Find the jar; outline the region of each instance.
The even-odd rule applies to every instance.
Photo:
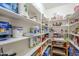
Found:
[[[23,28],[21,27],[17,27],[13,29],[13,37],[22,37],[23,35]]]

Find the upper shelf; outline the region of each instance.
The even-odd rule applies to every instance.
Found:
[[[70,25],[66,24],[65,25],[57,26],[51,26],[54,27],[58,27],[56,28],[61,27],[68,27]]]
[[[69,21],[66,19],[63,19],[59,20],[52,20],[53,22],[55,21],[59,22],[57,21]]]
[[[47,33],[43,33],[31,34],[30,37],[32,37],[41,36],[45,34],[48,34],[50,32],[45,32]]]
[[[27,17],[21,15],[14,12],[7,9],[3,8],[0,7],[0,15],[8,18],[19,20],[19,19],[22,20],[26,21],[29,25],[30,23],[35,25],[38,24],[36,25],[41,25],[41,23],[33,20],[29,18],[28,20]]]
[[[75,36],[79,36],[79,34],[72,33],[68,33]]]
[[[67,24],[59,26],[53,26],[56,27],[65,27],[63,26],[67,27],[65,26],[71,26],[79,24],[79,21],[71,24]]]
[[[72,24],[68,25],[70,26],[74,26],[73,25],[79,24],[79,20],[78,22],[76,22]]]

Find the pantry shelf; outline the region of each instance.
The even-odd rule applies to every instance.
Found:
[[[39,33],[35,34],[31,34],[30,37],[34,37],[44,35],[42,33]]]
[[[21,37],[17,38],[5,38],[9,40],[1,41],[0,40],[0,45],[2,45],[12,43],[18,41],[25,39],[29,39],[31,37]],[[43,35],[48,33],[40,33],[38,34],[33,35],[34,38],[34,36],[38,36]]]
[[[29,52],[24,55],[26,56],[30,56],[39,48],[45,43],[49,40],[49,38],[47,39],[43,42],[39,44],[35,47],[30,49],[30,51],[27,51]]]
[[[64,27],[69,26],[69,24],[65,24],[60,26],[66,26]]]
[[[56,41],[65,42],[64,38],[53,38],[55,39],[51,41]]]
[[[79,34],[70,33],[70,34],[75,36],[79,36]]]
[[[57,19],[53,20],[55,19],[51,20],[54,22],[55,21],[67,21],[67,19],[55,20]]]
[[[66,24],[65,25],[57,26],[53,26],[51,27],[59,28],[64,27],[68,27],[70,25]]]
[[[3,45],[15,42],[27,39],[29,39],[29,37],[21,37],[19,38],[6,38],[8,39],[4,41],[0,41],[0,45]]]
[[[49,45],[48,45],[43,49],[42,54],[43,56],[43,54]]]
[[[2,16],[14,19],[19,20],[23,20],[27,22],[28,24],[32,23],[32,24],[36,25],[36,24],[41,26],[43,24],[40,22],[38,22],[26,17],[27,16],[23,16],[19,14],[9,10],[4,8],[0,7],[0,15],[2,15]]]
[[[73,46],[79,50],[79,48],[73,41],[69,40],[68,40]]]
[[[37,33],[37,34],[33,34],[32,36],[35,37],[35,36],[40,36],[40,35],[43,35],[48,33]],[[49,33],[49,32],[48,32]]]
[[[65,52],[64,52],[61,50],[55,49],[51,52],[53,52],[53,54],[59,54],[65,56]]]
[[[67,24],[59,26],[52,26],[55,27],[66,27],[75,25],[79,23],[79,21],[77,22],[76,22],[72,24]]]
[[[53,45],[53,47],[62,48],[67,49],[63,46],[57,45]]]
[[[73,26],[74,25],[79,24],[79,21],[72,24],[69,24],[69,26]]]

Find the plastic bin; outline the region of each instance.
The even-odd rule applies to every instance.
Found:
[[[75,56],[79,56],[79,50],[77,49],[75,49]]]
[[[73,49],[74,48],[70,47],[68,48],[69,56],[73,56]]]
[[[49,56],[50,54],[49,55],[50,47],[48,47],[44,53],[43,56]]]
[[[16,3],[0,3],[0,8],[4,8],[12,11],[16,13],[18,13],[18,4]]]

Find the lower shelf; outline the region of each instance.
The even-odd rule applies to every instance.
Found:
[[[64,56],[65,56],[65,52],[62,52],[64,51],[57,49],[55,49],[51,52],[54,54],[58,54]]]
[[[53,47],[61,48],[66,49],[64,46],[57,45],[53,45]]]

